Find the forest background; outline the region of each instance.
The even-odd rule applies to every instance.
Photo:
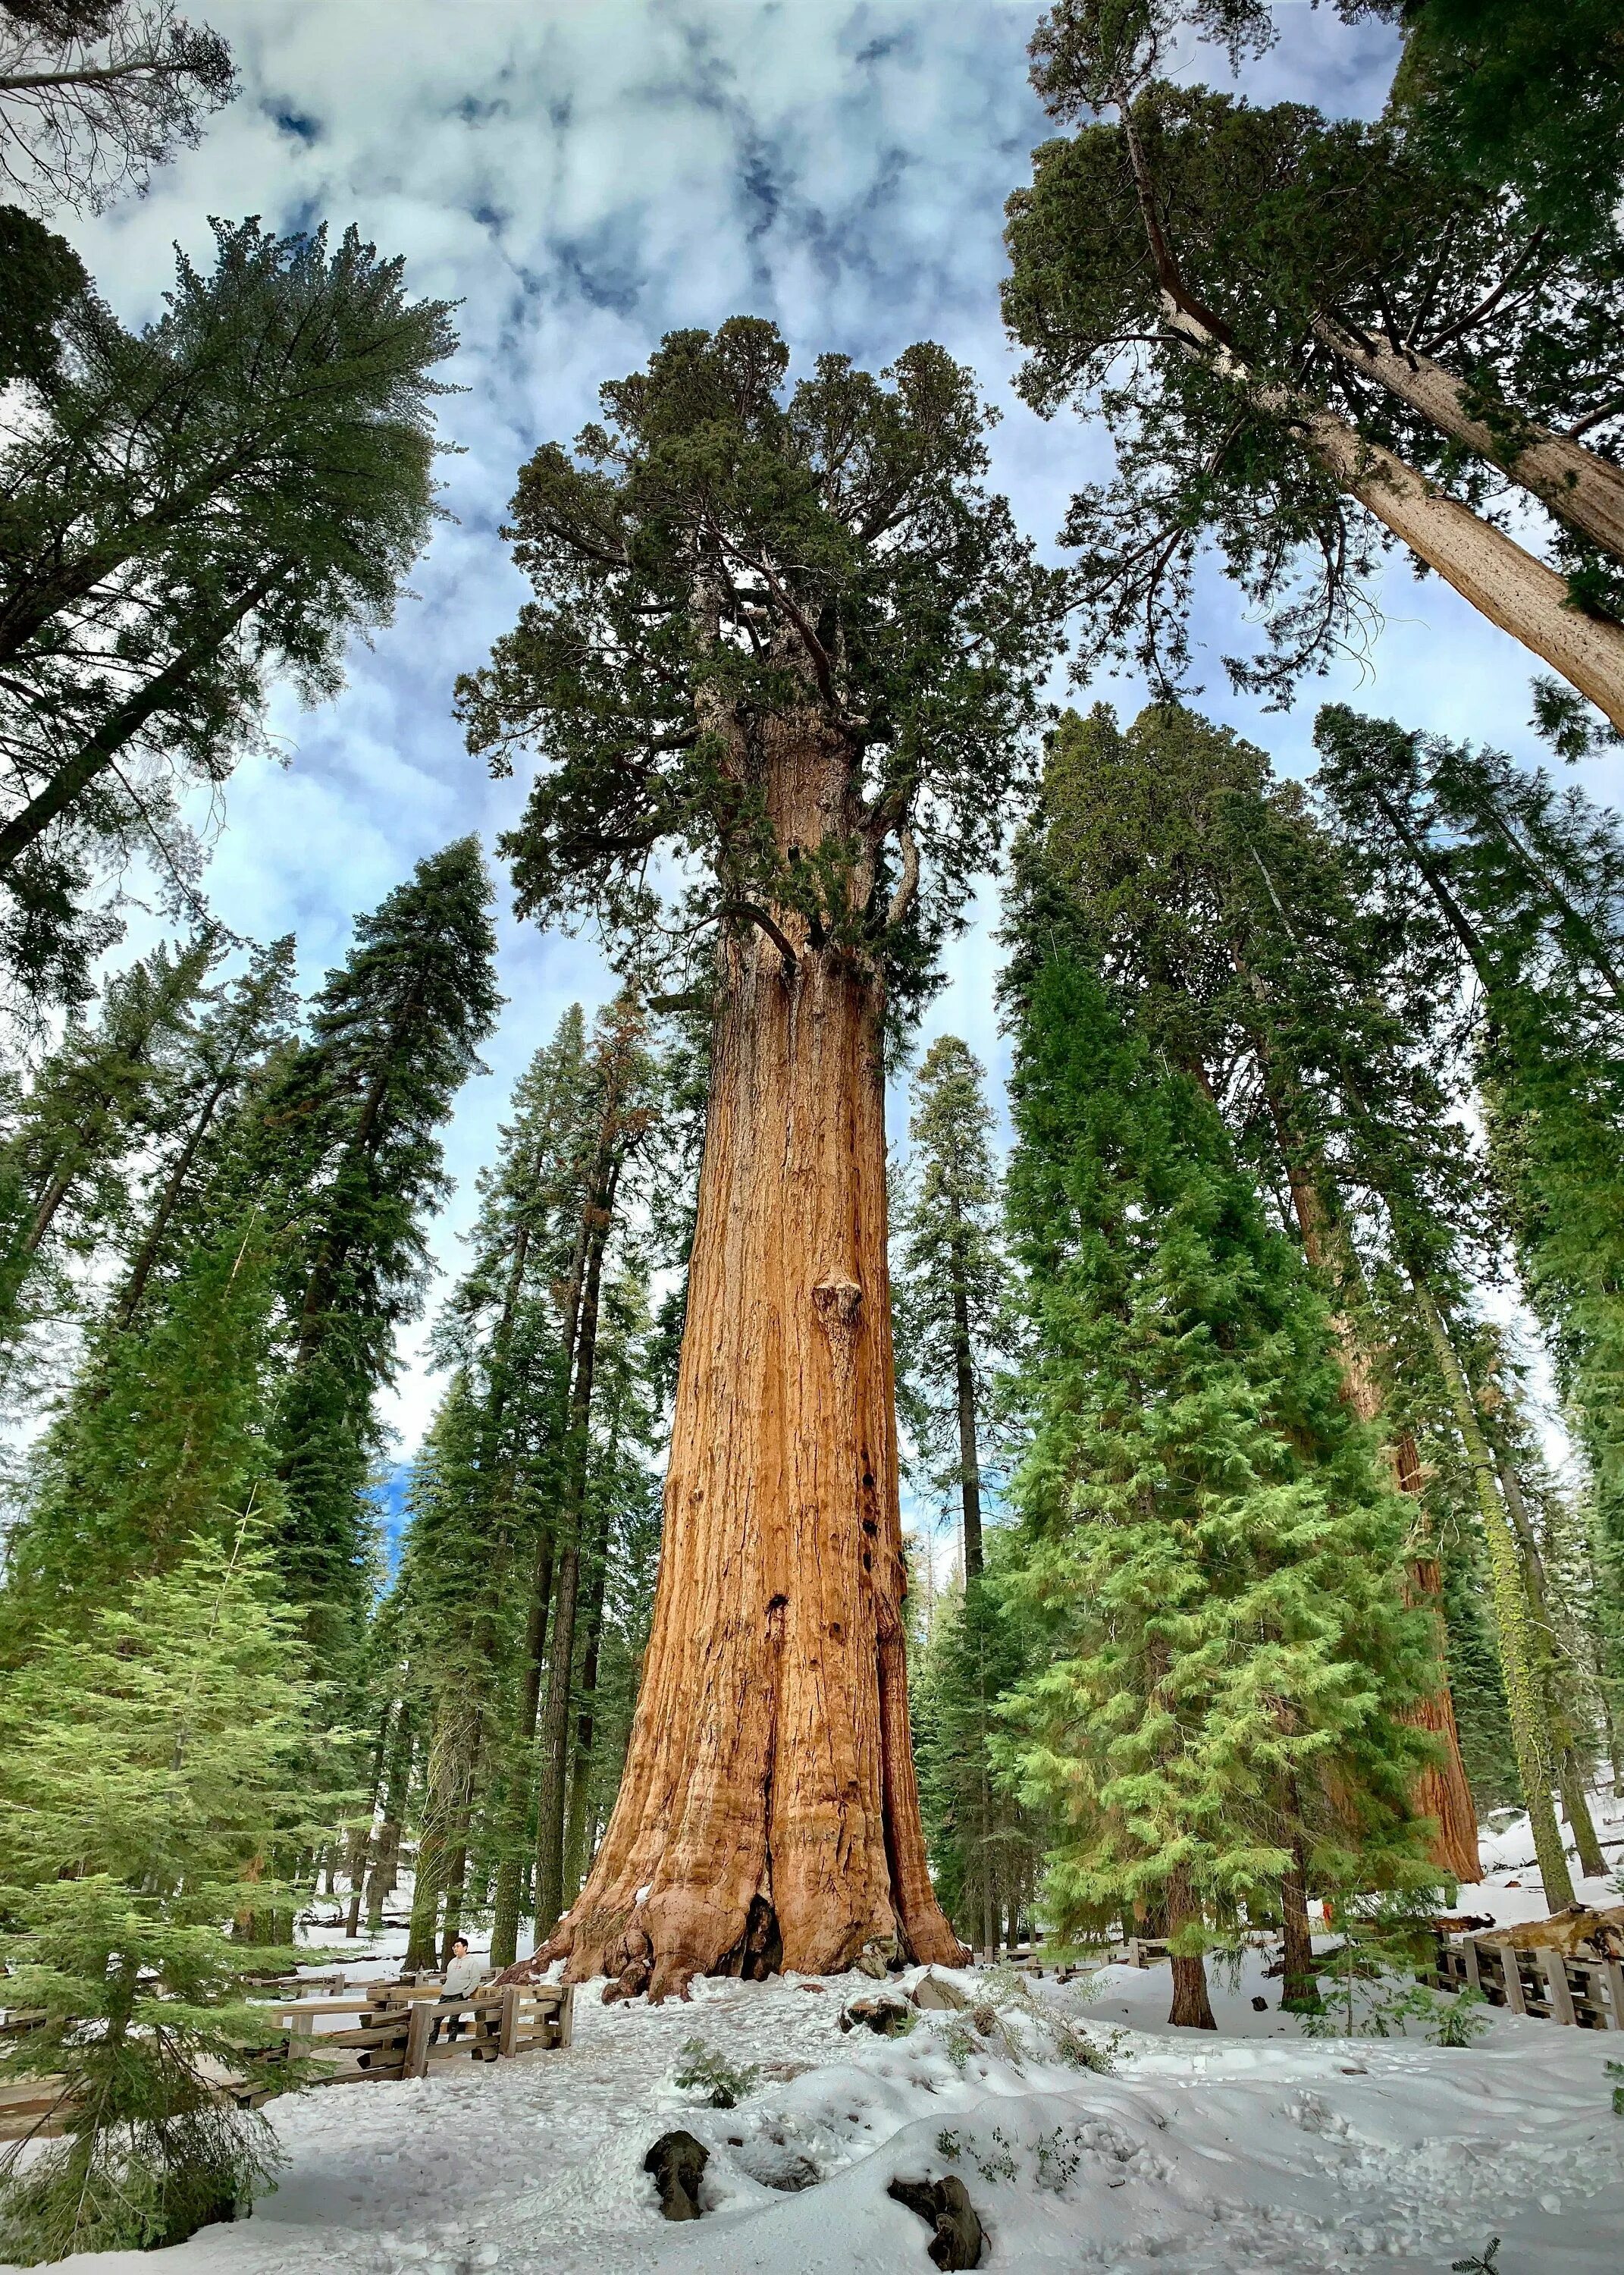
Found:
[[[257,214],[277,232],[329,219],[404,257],[412,294],[457,299],[458,353],[438,374],[469,390],[442,407],[441,430],[459,450],[438,462],[446,510],[392,626],[351,651],[344,692],[313,712],[280,688],[269,713],[278,764],[250,756],[218,796],[208,896],[237,931],[263,941],[293,931],[306,991],[344,956],[354,913],[374,906],[426,855],[472,828],[489,844],[518,818],[525,783],[487,780],[450,716],[450,686],[510,622],[523,584],[496,536],[520,462],[592,416],[602,377],[638,367],[666,331],[750,310],[778,323],[798,369],[826,348],[878,369],[910,340],[933,337],[975,370],[999,410],[989,479],[1047,557],[1070,493],[1107,471],[1109,444],[1079,419],[1039,420],[1007,385],[1017,361],[999,318],[1004,198],[1029,178],[1031,148],[1054,132],[1027,80],[1032,6],[891,0],[847,8],[471,0],[401,6],[227,4],[207,12],[230,45],[243,86],[201,140],[100,217],[55,216],[126,325],[160,314],[177,244],[206,265],[209,215]],[[1194,618],[1201,712],[1258,740],[1285,775],[1307,774],[1315,702],[1336,699],[1458,739],[1486,740],[1531,763],[1548,756],[1528,725],[1530,659],[1435,578],[1421,584],[1396,557],[1386,563],[1377,681],[1348,660],[1282,715],[1229,687],[1219,657],[1255,643],[1215,563],[1198,576]],[[495,905],[503,1010],[442,1136],[456,1190],[429,1231],[436,1262],[455,1274],[513,1083],[570,1001],[603,1002],[614,982],[593,943],[516,922],[503,890]],[[1278,8],[1278,42],[1240,78],[1254,102],[1309,101],[1333,116],[1376,117],[1392,78],[1396,34],[1300,4]],[[989,884],[918,1032],[962,1035],[991,1071],[1000,1114],[1008,1052],[995,1015],[997,892]],[[439,1394],[426,1354],[433,1295],[382,1408],[408,1460]],[[1170,77],[1236,85],[1223,53],[1189,40]],[[1562,773],[1603,804],[1618,802],[1615,754]],[[130,962],[169,929],[135,905],[112,964]],[[1132,673],[1096,687],[1131,719],[1145,694]],[[899,1083],[888,1119],[894,1144],[904,1140],[908,1113]]]

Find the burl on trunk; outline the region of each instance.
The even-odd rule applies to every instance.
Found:
[[[576,1980],[603,1970],[658,1999],[700,1972],[837,1971],[873,1942],[918,1961],[957,1963],[964,1954],[930,1886],[910,1745],[888,1283],[880,978],[859,953],[811,941],[801,918],[774,911],[782,945],[755,923],[727,938],[653,1627],[623,1780],[611,1822],[585,1889],[548,1946]],[[769,798],[781,845],[818,844],[839,814],[794,809],[842,802],[847,770],[786,755]]]

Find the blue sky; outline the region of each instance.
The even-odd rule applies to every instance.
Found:
[[[256,213],[278,230],[356,222],[383,252],[404,254],[414,290],[460,300],[459,395],[443,406],[445,504],[455,519],[440,529],[393,625],[354,654],[343,696],[314,713],[279,698],[271,722],[285,766],[250,759],[229,786],[208,882],[212,902],[234,929],[261,938],[294,929],[308,984],[344,954],[351,913],[374,904],[420,856],[473,827],[490,843],[523,805],[525,781],[492,783],[465,754],[449,708],[452,683],[510,623],[524,589],[495,535],[517,466],[540,441],[570,436],[593,411],[599,382],[637,367],[667,330],[752,312],[777,321],[800,364],[827,347],[879,367],[916,337],[935,338],[975,368],[1003,417],[993,437],[993,480],[1046,548],[1078,478],[1102,463],[1099,440],[1068,416],[1046,426],[1016,402],[997,307],[1002,205],[1048,127],[1024,80],[1033,0],[199,0],[197,10],[230,39],[243,74],[240,99],[138,200],[66,228],[126,321],[156,314],[178,243],[206,262],[209,216]],[[1391,566],[1384,592],[1386,627],[1363,672],[1349,666],[1282,718],[1228,690],[1217,657],[1247,640],[1232,594],[1214,575],[1202,590],[1197,624],[1210,656],[1201,707],[1251,734],[1289,772],[1305,768],[1313,704],[1326,695],[1532,757],[1526,654],[1440,586]],[[459,1190],[436,1231],[436,1252],[451,1268],[510,1084],[570,1000],[601,1001],[608,978],[592,944],[515,924],[501,875],[502,1020],[481,1077],[463,1093],[447,1145]],[[1249,93],[1365,115],[1379,109],[1392,67],[1390,31],[1285,4],[1277,47],[1244,75]],[[977,926],[950,950],[950,979],[924,1031],[960,1032],[996,1068],[993,888]],[[392,1414],[409,1452],[433,1400],[414,1330]],[[1094,688],[1131,714],[1143,692],[1129,678]],[[1185,76],[1225,79],[1221,63],[1191,50]],[[1596,794],[1616,797],[1613,766],[1582,770]]]

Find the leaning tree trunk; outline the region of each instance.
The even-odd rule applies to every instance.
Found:
[[[1192,356],[1238,386],[1258,410],[1287,425],[1315,462],[1475,608],[1548,663],[1624,731],[1624,624],[1590,615],[1572,605],[1566,580],[1481,517],[1446,495],[1394,452],[1364,438],[1352,424],[1288,387],[1260,376],[1200,317],[1167,297],[1164,304],[1172,327]]]
[[[1410,1275],[1417,1306],[1450,1401],[1471,1474],[1487,1551],[1492,1608],[1516,1762],[1548,1908],[1553,1911],[1574,1902],[1573,1886],[1552,1798],[1553,1765],[1537,1651],[1516,1545],[1467,1378],[1448,1331],[1423,1274],[1412,1268]]]
[[[1437,429],[1496,466],[1540,500],[1549,511],[1587,539],[1624,560],[1624,470],[1580,442],[1513,412],[1503,433],[1473,412],[1466,384],[1437,361],[1415,351],[1396,348],[1376,336],[1363,340],[1326,316],[1315,320],[1315,332],[1341,359],[1411,407]]]
[[[757,928],[727,941],[665,1506],[663,1545],[650,1641],[619,1799],[585,1889],[549,1946],[577,1980],[606,1969],[658,1999],[700,1972],[741,1969],[765,1949],[789,1969],[815,1973],[845,1969],[872,1943],[923,1961],[958,1963],[964,1955],[930,1887],[910,1741],[887,1250],[881,981],[851,950],[809,942],[801,919],[785,912],[776,926],[798,946],[793,963]],[[846,824],[850,761],[804,729],[796,741],[775,722],[767,798],[781,847],[815,846]]]

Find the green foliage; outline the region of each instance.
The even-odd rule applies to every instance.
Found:
[[[719,2109],[732,2108],[754,2088],[760,2072],[757,2066],[736,2066],[697,2036],[684,2041],[673,2082],[679,2090],[702,2095],[706,2105]]]
[[[282,1507],[274,1447],[268,1438],[275,1316],[276,1266],[258,1218],[223,1222],[192,1247],[178,1275],[138,1331],[101,1334],[63,1412],[43,1440],[34,1464],[26,1513],[8,1543],[7,1587],[0,1600],[0,1638],[45,1621],[79,1624],[94,1610],[123,1599],[134,1581],[173,1570],[200,1539],[229,1540],[244,1509],[252,1509],[265,1534],[275,1533]]]
[[[290,1252],[284,1299],[295,1342],[276,1427],[288,1514],[279,1546],[291,1596],[351,1641],[363,1607],[371,1519],[363,1495],[378,1437],[374,1400],[394,1374],[396,1328],[417,1315],[427,1266],[426,1219],[448,1191],[439,1133],[458,1088],[479,1066],[478,1051],[498,1011],[489,887],[476,839],[465,838],[419,863],[412,877],[356,924],[356,941],[343,966],[329,973],[313,1006],[310,1039],[260,1105],[257,1143],[298,1233]]]
[[[771,323],[736,317],[715,332],[673,332],[641,372],[602,388],[603,421],[585,427],[571,451],[548,442],[524,467],[511,511],[517,558],[536,591],[515,629],[457,689],[471,748],[504,772],[531,746],[545,756],[522,826],[508,841],[522,909],[545,923],[587,917],[624,937],[650,941],[649,852],[661,843],[689,858],[701,876],[688,919],[738,926],[774,910],[797,912],[823,941],[880,956],[903,991],[921,986],[931,950],[996,844],[1054,632],[1058,586],[1016,532],[1006,505],[981,488],[987,419],[969,374],[929,344],[909,348],[878,378],[827,354],[785,395],[789,352]],[[748,722],[772,718],[814,737],[838,779],[820,843],[779,843],[768,763]],[[895,837],[910,828],[932,887],[900,896]]]
[[[1066,401],[1104,419],[1116,448],[1114,477],[1076,496],[1062,538],[1074,548],[1084,660],[1129,658],[1169,692],[1190,675],[1189,616],[1197,565],[1210,545],[1263,624],[1263,651],[1224,659],[1232,680],[1284,703],[1301,676],[1367,643],[1378,622],[1373,577],[1386,535],[1314,449],[1315,419],[1327,413],[1356,437],[1388,448],[1476,510],[1489,508],[1538,427],[1581,430],[1605,457],[1616,438],[1623,239],[1605,219],[1582,239],[1552,236],[1544,214],[1511,192],[1465,179],[1398,119],[1331,121],[1300,103],[1258,107],[1160,75],[1178,17],[1220,22],[1233,11],[1083,3],[1054,9],[1036,44],[1038,87],[1056,117],[1083,119],[1073,139],[1036,151],[1033,185],[1010,199],[1006,321],[1028,355],[1020,390],[1046,416]],[[1617,609],[1617,567],[1566,525],[1563,493],[1546,484],[1559,555],[1580,603]],[[1370,345],[1399,351],[1455,403],[1457,416],[1423,411],[1370,371]]]
[[[913,1080],[912,1150],[893,1213],[893,1310],[901,1416],[908,1429],[924,1480],[944,1505],[963,1505],[966,1576],[973,1578],[981,1562],[979,1425],[986,1411],[1002,1296],[1002,1268],[998,1239],[1000,1184],[989,1143],[993,1117],[985,1095],[986,1070],[959,1039],[943,1035],[932,1043]]]
[[[72,897],[87,861],[152,852],[180,904],[195,905],[196,850],[178,818],[177,798],[187,781],[221,782],[258,733],[272,675],[285,674],[309,701],[335,692],[350,637],[385,620],[433,518],[433,400],[446,390],[428,375],[455,344],[445,304],[408,302],[398,261],[381,261],[353,229],[333,248],[323,231],[280,239],[253,221],[215,225],[215,264],[207,276],[180,255],[165,315],[138,336],[127,333],[89,291],[63,305],[54,368],[18,399],[0,447],[6,501],[0,560],[0,873],[30,894],[35,927],[72,923]]]
[[[0,1708],[0,1846],[5,1884],[0,1893],[11,2004],[45,2021],[6,2043],[0,2077],[62,2075],[70,2098],[66,2134],[25,2164],[10,2150],[0,2181],[0,2247],[29,2264],[71,2252],[170,2243],[248,2200],[278,2161],[266,2120],[217,2094],[222,2069],[259,2094],[298,2081],[268,2059],[266,2016],[244,2002],[244,1974],[292,1955],[258,1950],[230,1936],[231,1915],[279,1893],[250,1874],[274,1839],[298,1838],[314,1801],[297,1774],[314,1707],[288,1614],[276,1599],[272,1561],[245,1517],[227,1546],[202,1538],[170,1573],[138,1581],[122,1606],[100,1609],[87,1629],[48,1633],[7,1683]]]
[[[1624,2118],[1624,2065],[1609,2060],[1605,2065],[1605,2075],[1620,2082],[1614,2084],[1612,2093],[1612,2107],[1614,2114]]]
[[[1431,1877],[1406,1794],[1429,1744],[1395,1719],[1433,1680],[1424,1621],[1401,1609],[1396,1574],[1406,1528],[1401,1506],[1379,1475],[1371,1440],[1347,1410],[1324,1304],[1235,1162],[1216,1113],[1188,1078],[1165,1071],[1087,968],[1061,956],[1039,970],[1021,1000],[1016,1105],[1020,1144],[1010,1172],[1011,1223],[1025,1270],[1035,1356],[1023,1379],[1032,1436],[1016,1485],[1023,1551],[1014,1583],[1047,1629],[1044,1661],[1008,1703],[1008,1754],[1025,1793],[1056,1814],[1047,1889],[1062,1931],[1187,1887],[1199,1901],[1267,1900],[1301,1829],[1313,1886],[1425,1885]]]

